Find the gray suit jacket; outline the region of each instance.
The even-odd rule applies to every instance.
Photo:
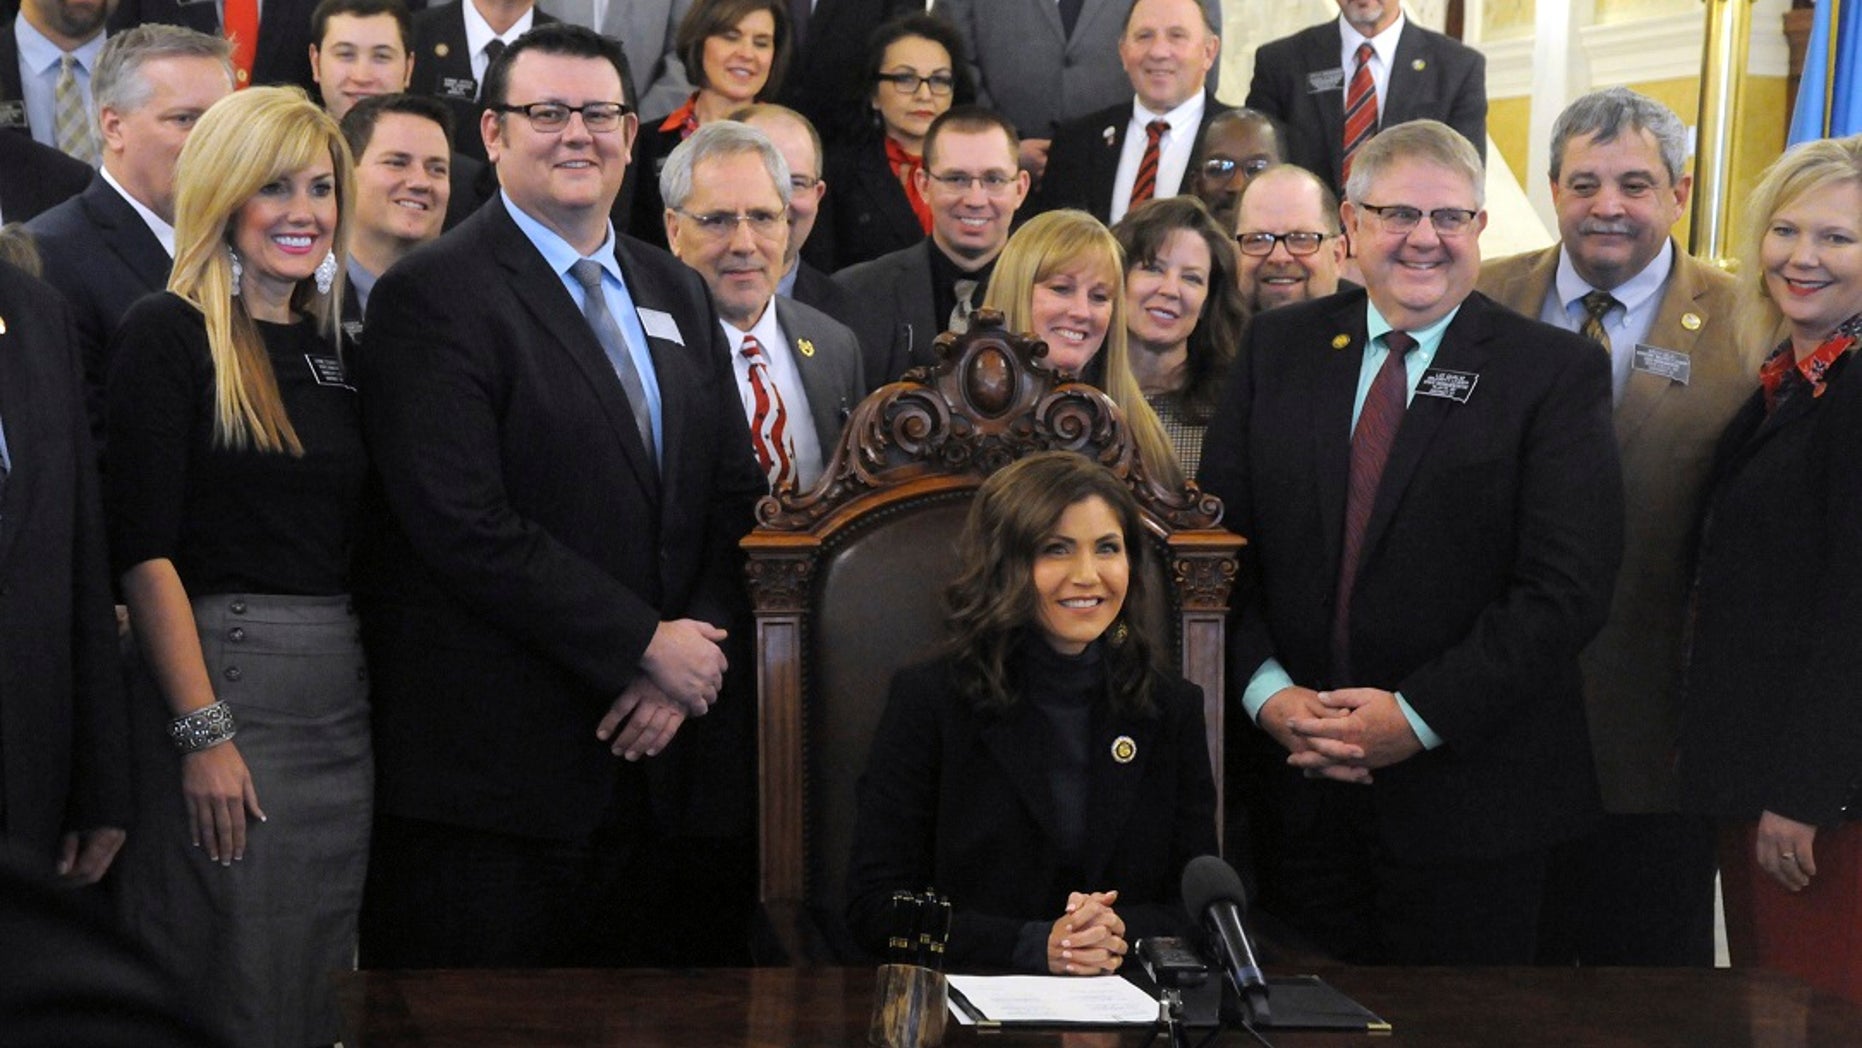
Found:
[[[1734,332],[1736,293],[1733,279],[1676,248],[1676,263],[1645,344],[1686,356],[1689,374],[1686,382],[1634,370],[1613,418],[1628,506],[1623,563],[1604,630],[1585,649],[1581,661],[1592,750],[1606,811],[1623,814],[1673,812],[1680,802],[1673,758],[1680,728],[1680,669],[1694,531],[1717,440],[1727,423],[1755,386],[1761,347],[1740,347]],[[1484,263],[1478,287],[1499,302],[1536,320],[1557,273],[1558,245]]]
[[[935,363],[932,342],[946,327],[936,315],[929,251],[938,250],[928,238],[923,242],[840,271],[833,278],[849,308],[847,314],[835,317],[855,332],[864,357],[864,372],[873,389],[896,380],[910,367]]]
[[[595,0],[540,0],[537,7],[558,19],[588,27],[621,40],[637,81],[637,108],[643,124],[662,119],[685,101],[693,89],[680,58],[674,52],[674,37],[693,0],[608,0],[601,25],[594,25]]]
[[[774,300],[779,325],[790,342],[792,354],[809,402],[810,414],[821,448],[824,467],[831,461],[841,430],[867,389],[860,345],[850,328],[817,309],[778,295]]]
[[[963,38],[978,89],[977,102],[1000,111],[1024,137],[1049,138],[1061,123],[1131,99],[1133,87],[1119,60],[1117,45],[1130,4],[1128,0],[1085,0],[1072,36],[1066,35],[1055,0],[936,0],[933,11],[952,21]],[[1203,0],[1213,26],[1221,27],[1220,0]],[[1217,85],[1217,71],[1212,67],[1206,85],[1212,95]]]

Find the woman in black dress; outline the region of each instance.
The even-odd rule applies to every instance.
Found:
[[[254,88],[220,101],[203,116],[180,155],[176,175],[176,259],[168,289],[133,306],[115,338],[107,390],[109,453],[106,488],[113,555],[142,659],[135,707],[140,809],[123,858],[124,918],[175,974],[191,1006],[238,1045],[289,1048],[331,1043],[340,1036],[329,973],[351,965],[370,823],[372,772],[363,660],[348,599],[349,559],[366,468],[355,390],[349,385],[339,325],[352,163],[336,122],[295,88]]]
[[[1214,799],[1200,689],[1155,666],[1156,649],[1127,609],[1144,605],[1147,560],[1155,554],[1127,485],[1085,455],[1059,450],[1029,456],[997,472],[980,488],[960,540],[960,574],[947,592],[949,646],[943,658],[903,670],[894,678],[859,791],[848,887],[847,919],[858,943],[877,954],[886,943],[888,907],[893,891],[934,886],[953,901],[948,955],[951,965],[1074,975],[1110,974],[1122,968],[1130,943],[1149,935],[1184,935],[1188,924],[1177,890],[1187,860],[1215,852]]]

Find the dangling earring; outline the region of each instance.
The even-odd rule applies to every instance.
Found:
[[[1108,637],[1111,647],[1122,648],[1129,638],[1129,629],[1124,620],[1120,619],[1111,627]]]
[[[326,257],[319,263],[315,271],[314,276],[317,290],[320,295],[328,295],[332,289],[338,265],[332,250],[326,253]]]
[[[231,275],[231,294],[237,298],[241,293],[241,288],[243,273],[243,267],[237,251],[229,245],[227,249],[230,263]]]

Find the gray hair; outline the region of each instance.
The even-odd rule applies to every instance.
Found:
[[[1671,183],[1680,180],[1686,157],[1687,135],[1685,126],[1676,114],[1663,104],[1627,88],[1618,86],[1586,94],[1568,105],[1556,119],[1552,132],[1549,177],[1555,183],[1560,178],[1564,149],[1572,138],[1591,135],[1598,144],[1612,142],[1625,130],[1646,131],[1655,138]]]
[[[702,161],[750,153],[759,155],[780,196],[785,209],[789,206],[791,197],[790,170],[785,159],[764,132],[750,125],[728,120],[717,120],[701,126],[669,155],[658,180],[662,198],[667,208],[681,209],[694,187],[694,171]]]
[[[154,87],[140,73],[147,62],[165,58],[194,57],[215,60],[222,66],[230,91],[234,84],[231,41],[175,25],[151,23],[136,26],[121,33],[109,33],[98,57],[91,79],[94,108],[100,120],[102,110],[107,107],[121,113],[134,112],[146,104]]]
[[[1465,136],[1446,124],[1433,120],[1416,120],[1398,124],[1377,132],[1355,154],[1346,188],[1348,200],[1361,205],[1371,185],[1387,167],[1404,160],[1425,161],[1465,174],[1472,188],[1476,209],[1484,207],[1484,166],[1479,154]]]

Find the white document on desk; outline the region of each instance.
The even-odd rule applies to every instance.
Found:
[[[971,1015],[953,1000],[949,1009],[961,1025],[995,1024],[1062,1025],[1151,1025],[1159,1019],[1159,1003],[1146,992],[1119,976],[1077,977],[1020,975],[1004,976],[949,975],[949,987],[964,998],[982,1018]]]

